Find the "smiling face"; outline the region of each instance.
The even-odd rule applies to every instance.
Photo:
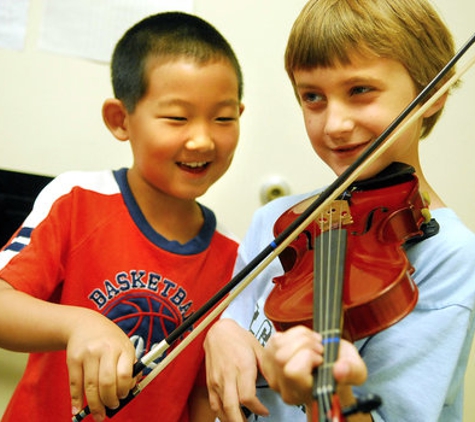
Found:
[[[352,55],[349,64],[326,67],[316,67],[309,70],[295,70],[293,73],[296,91],[302,108],[306,129],[312,145],[319,157],[339,176],[384,130],[416,96],[416,90],[413,81],[404,66],[396,60],[373,57],[369,58],[361,55]],[[418,167],[418,144],[420,137],[422,118],[408,130],[366,171],[361,175],[360,179],[371,177],[394,161],[398,161]],[[430,110],[424,116],[426,117],[436,111]]]
[[[133,150],[134,162],[129,172],[129,181],[133,191],[151,190],[159,195],[188,200],[197,198],[205,193],[209,187],[225,173],[231,163],[239,136],[239,118],[243,109],[238,96],[238,80],[234,69],[227,61],[221,60],[200,64],[188,59],[179,59],[172,61],[149,63],[148,76],[149,81],[146,95],[140,100],[132,113],[125,113],[124,128]]]

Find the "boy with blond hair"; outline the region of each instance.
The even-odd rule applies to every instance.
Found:
[[[427,0],[309,0],[291,29],[285,56],[285,66],[303,114],[308,137],[317,156],[338,175],[342,174],[403,110],[454,55],[453,36]],[[431,197],[430,210],[440,228],[438,233],[417,242],[405,245],[407,256],[415,269],[413,280],[419,292],[419,299],[412,312],[395,325],[355,343],[341,342],[340,357],[333,370],[343,408],[353,402],[353,396],[375,393],[381,396],[383,404],[369,414],[355,416],[361,420],[396,422],[429,421],[449,422],[462,421],[463,382],[474,331],[475,287],[475,236],[445,204],[426,178],[419,157],[419,140],[428,135],[442,112],[446,95],[425,111],[416,123],[363,172],[359,180],[373,178],[396,161],[411,166],[419,180],[420,189]],[[272,280],[284,271],[276,260],[261,273],[228,308],[208,333],[205,344],[210,402],[222,421],[239,422],[245,420],[241,404],[253,413],[248,421],[306,421],[305,408],[312,406],[312,371],[322,363],[322,335],[300,325],[278,334],[263,310],[273,286]],[[274,222],[285,212],[299,202],[320,193],[314,192],[274,200],[256,213],[246,236],[239,249],[236,272],[272,242]]]

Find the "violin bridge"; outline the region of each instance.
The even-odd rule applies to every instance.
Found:
[[[327,207],[323,210],[321,214],[317,217],[316,222],[321,231],[327,231],[331,229],[340,228],[346,225],[349,225],[353,223],[353,219],[351,213],[348,201],[344,200],[335,200]]]

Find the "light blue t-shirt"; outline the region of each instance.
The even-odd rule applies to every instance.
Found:
[[[433,210],[432,215],[441,227],[437,235],[408,247],[407,255],[415,270],[412,276],[419,289],[419,298],[415,309],[401,321],[380,333],[355,343],[368,368],[368,381],[362,386],[354,389],[356,395],[371,393],[380,395],[384,403],[372,416],[375,421],[397,422],[432,421],[447,422],[462,421],[464,377],[474,331],[475,285],[475,236],[449,208]],[[273,287],[272,279],[284,272],[277,258],[229,305],[222,318],[231,318],[253,333],[263,346],[275,329],[262,311],[266,300]],[[245,238],[240,247],[236,273],[273,241],[273,227],[276,220],[282,213],[309,195],[296,195],[275,200],[257,211]],[[257,395],[270,411],[270,417],[263,418],[251,415],[248,421],[285,422],[307,421],[302,408],[285,405],[278,394],[266,387],[265,379],[257,379]]]

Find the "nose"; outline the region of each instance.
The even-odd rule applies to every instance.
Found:
[[[328,102],[327,109],[326,118],[324,130],[325,134],[331,137],[336,139],[340,138],[346,134],[350,133],[354,128],[354,122],[351,113],[350,108],[338,101]]]
[[[209,129],[204,125],[191,132],[192,133],[187,141],[186,140],[185,147],[188,149],[194,151],[203,152],[213,150],[215,149],[215,145],[211,134]]]

